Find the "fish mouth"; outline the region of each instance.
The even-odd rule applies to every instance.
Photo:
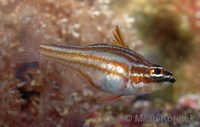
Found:
[[[171,83],[173,83],[177,80],[171,75],[168,81]]]
[[[176,81],[176,80],[173,75],[172,72],[167,72],[168,77],[169,76],[167,80],[168,82],[173,83]]]

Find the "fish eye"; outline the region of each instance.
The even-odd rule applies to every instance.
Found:
[[[154,67],[150,68],[150,74],[152,77],[156,77],[156,78],[164,76],[163,75],[163,68],[159,67]]]
[[[161,73],[161,69],[156,68],[155,70],[154,68],[154,73],[156,74],[160,74]]]

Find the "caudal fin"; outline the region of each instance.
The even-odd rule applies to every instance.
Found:
[[[20,42],[19,49],[15,55],[14,54],[13,58],[16,63],[25,63],[30,62],[39,61],[41,57],[40,55],[40,51],[39,49],[40,45],[45,44],[49,44],[49,41],[48,41],[38,32],[33,29],[34,28],[28,25],[26,25],[22,27],[19,32],[19,40]]]

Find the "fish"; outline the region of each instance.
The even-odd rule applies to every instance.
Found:
[[[20,32],[20,41],[24,50],[15,58],[21,58],[21,60],[35,61],[39,61],[43,58],[45,58],[52,61],[74,69],[73,71],[84,78],[75,77],[70,77],[79,83],[79,88],[83,78],[88,81],[88,85],[94,88],[98,91],[105,92],[107,96],[99,99],[105,101],[109,101],[114,100],[123,96],[137,96],[152,93],[156,91],[164,88],[168,86],[176,81],[171,71],[160,65],[151,62],[144,57],[140,54],[132,50],[126,45],[118,24],[112,29],[109,41],[105,42],[95,43],[95,39],[92,33],[87,37],[83,40],[94,42],[87,45],[66,45],[56,44],[44,39],[41,34],[32,31],[27,28],[23,28]],[[74,82],[70,85],[76,85]]]

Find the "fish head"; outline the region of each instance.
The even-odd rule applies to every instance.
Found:
[[[132,85],[133,85],[137,95],[141,95],[155,92],[156,91],[165,88],[175,82],[176,80],[171,72],[165,68],[159,65],[152,65],[150,66],[146,66],[134,67],[132,68],[131,81]]]

